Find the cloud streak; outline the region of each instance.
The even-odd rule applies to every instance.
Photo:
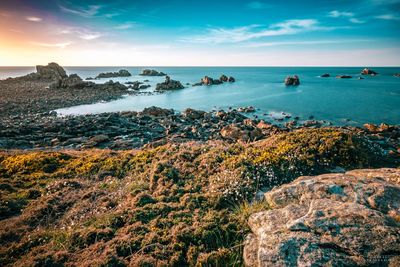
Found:
[[[337,10],[332,10],[334,11],[329,12],[327,16],[330,17],[334,18],[345,17],[353,17],[354,15],[354,13],[348,12],[341,12]]]
[[[300,20],[289,20],[279,23],[273,24],[266,28],[263,28],[259,25],[254,25],[232,28],[209,28],[207,33],[203,35],[193,36],[181,39],[180,41],[198,43],[237,43],[247,41],[253,39],[264,37],[291,35],[297,34],[310,31],[325,30],[330,30],[335,28],[333,27],[327,27],[319,26],[319,22],[314,19],[304,19]]]
[[[30,41],[32,42],[28,42],[31,44],[37,46],[53,48],[64,48],[70,45],[71,44],[70,42],[60,43],[48,43],[38,42]]]
[[[26,20],[33,22],[41,22],[43,19],[39,17],[31,16],[25,17]]]
[[[400,20],[400,16],[397,16],[393,14],[385,14],[377,16],[374,18],[385,20],[396,20],[394,21]]]
[[[64,13],[69,13],[77,15],[88,18],[94,17],[99,14],[100,9],[104,6],[98,5],[90,5],[86,8],[78,7],[67,7],[63,5],[58,5],[61,11],[66,12]]]

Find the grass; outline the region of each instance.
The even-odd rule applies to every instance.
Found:
[[[350,132],[334,128],[302,130],[280,134],[265,140],[247,144],[228,144],[218,141],[201,144],[197,143],[169,144],[154,149],[115,152],[108,150],[67,151],[53,152],[0,152],[0,218],[2,223],[0,229],[0,265],[57,265],[120,266],[242,266],[243,241],[248,232],[247,219],[253,213],[269,209],[268,203],[254,200],[257,192],[291,181],[300,175],[318,174],[339,166],[347,169],[365,167],[380,166],[386,159],[379,147]]]

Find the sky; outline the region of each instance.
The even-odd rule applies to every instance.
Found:
[[[400,66],[400,0],[303,0],[271,1],[215,0],[211,1],[177,0],[90,1],[80,0],[0,0],[0,66],[31,66],[53,62],[66,66]]]

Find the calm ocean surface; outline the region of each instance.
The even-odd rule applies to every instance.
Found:
[[[319,120],[326,120],[338,125],[360,125],[364,123],[379,123],[400,124],[400,78],[391,76],[400,72],[400,68],[371,68],[379,73],[376,77],[364,76],[364,80],[356,79],[363,67],[215,67],[154,67],[154,69],[167,73],[172,79],[181,81],[182,84],[199,82],[200,78],[206,75],[216,78],[223,74],[237,78],[235,83],[212,86],[190,87],[180,90],[151,95],[129,96],[119,100],[103,103],[79,106],[58,110],[59,114],[79,114],[134,110],[138,111],[150,106],[156,106],[174,109],[180,111],[188,107],[205,110],[220,109],[226,109],[230,107],[253,106],[257,108],[257,115],[267,120],[271,121],[273,117],[279,117],[282,111],[304,119],[313,116]],[[88,77],[95,77],[99,72],[116,71],[123,68],[131,72],[134,76],[126,78],[113,78],[114,81],[124,82],[149,79],[152,86],[148,91],[153,91],[156,83],[163,81],[165,77],[145,77],[137,75],[144,67],[66,67],[68,74],[76,73],[84,79]],[[19,76],[35,71],[34,67],[0,67],[0,79]],[[300,77],[301,85],[297,87],[286,87],[283,83],[285,76],[296,74]],[[352,75],[354,79],[338,79],[333,76],[343,74]],[[317,77],[324,73],[330,73],[333,77],[327,78]],[[110,79],[103,79],[95,82],[104,82]]]

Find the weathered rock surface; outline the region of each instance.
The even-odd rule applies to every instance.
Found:
[[[364,68],[361,72],[360,74],[365,75],[371,75],[373,76],[378,74],[378,73],[368,68]]]
[[[284,82],[286,86],[295,86],[300,85],[300,81],[298,76],[296,75],[292,76],[288,76],[286,77]]]
[[[145,69],[138,75],[147,76],[166,76],[166,74],[162,72],[159,72],[155,70],[149,69]]]
[[[300,177],[293,182],[275,189],[265,194],[265,199],[273,209],[256,213],[251,215],[248,222],[252,232],[246,239],[244,251],[244,258],[246,266],[369,266],[398,266],[400,258],[400,169],[379,169],[375,170],[355,170],[344,173],[329,174]]]
[[[123,69],[116,72],[111,72],[101,73],[98,75],[97,75],[95,79],[105,78],[122,77],[130,77],[131,75],[132,74],[128,71]]]
[[[159,83],[156,85],[156,89],[157,91],[174,90],[179,89],[183,89],[184,87],[181,83],[181,82],[170,79],[169,75],[168,77],[167,75],[166,78],[164,82],[163,83]]]

